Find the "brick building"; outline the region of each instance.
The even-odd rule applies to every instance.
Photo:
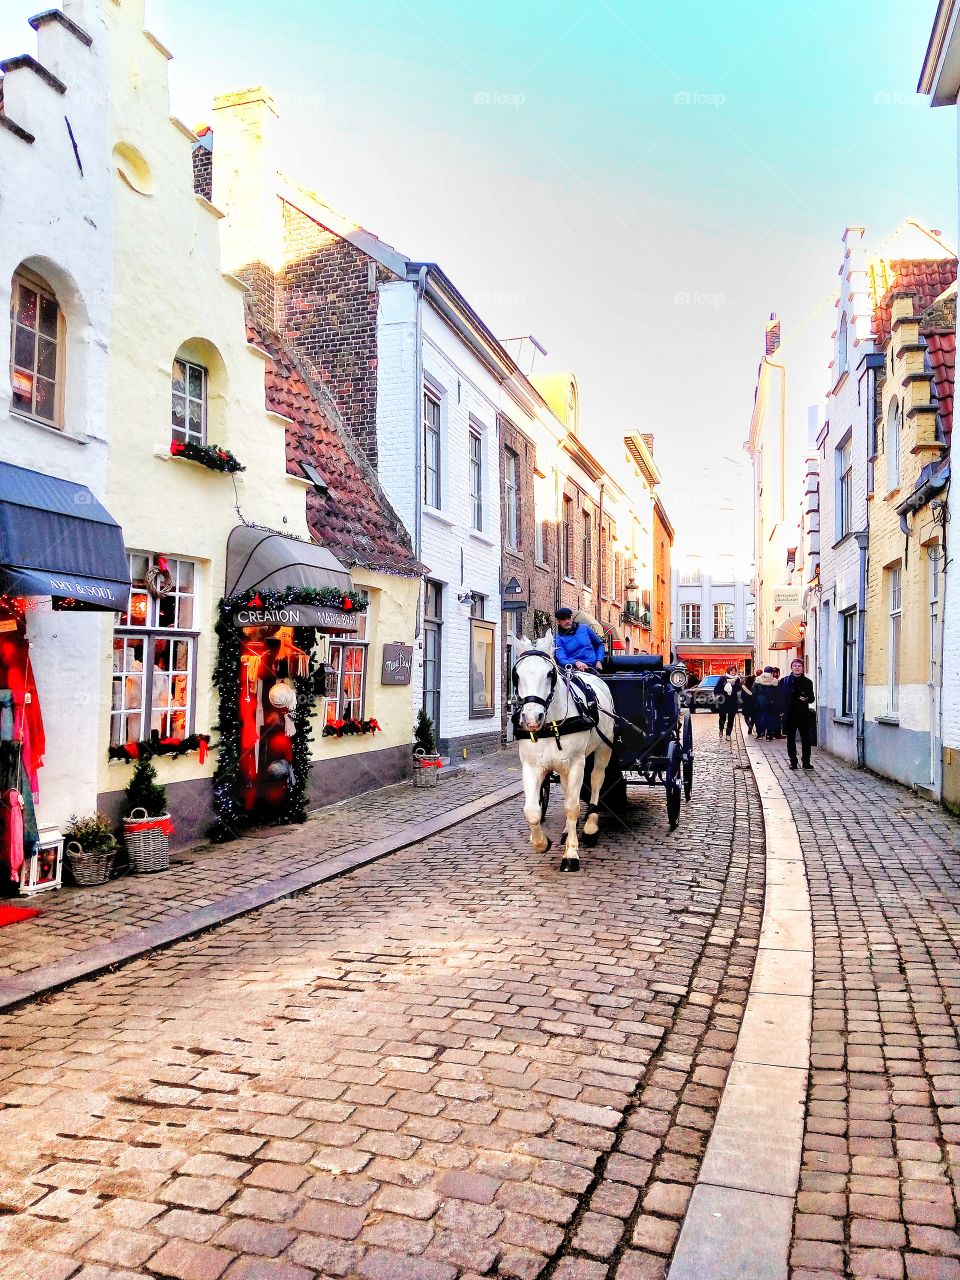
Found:
[[[661,499],[655,495],[654,504],[653,545],[653,582],[650,652],[662,654],[666,658],[671,655],[671,599],[671,556],[674,539],[674,530]]]

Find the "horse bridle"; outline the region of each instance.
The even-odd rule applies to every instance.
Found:
[[[530,649],[519,655],[515,662],[511,678],[514,693],[519,697],[518,677],[516,669],[520,661],[532,656],[542,658],[550,664],[549,679],[550,688],[548,698],[544,699],[536,695],[528,695],[520,698],[517,707],[518,714],[525,704],[532,703],[541,706],[545,712],[555,692],[558,680],[558,673],[556,661],[552,656],[537,649]]]

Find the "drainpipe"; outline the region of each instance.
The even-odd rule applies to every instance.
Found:
[[[865,717],[864,698],[865,676],[865,640],[867,561],[869,529],[866,528],[855,535],[859,550],[858,624],[857,643],[856,739],[858,768],[865,768]],[[829,655],[825,655],[825,662],[829,662]]]
[[[429,267],[423,264],[420,268],[415,285],[417,298],[416,313],[416,375],[414,420],[415,426],[415,465],[414,542],[417,559],[421,561],[422,543],[422,499],[421,495],[423,456],[423,329],[422,315],[424,295]]]
[[[601,605],[603,594],[603,524],[604,482],[601,481],[599,487],[597,558],[598,571],[597,576],[597,596],[598,612]]]

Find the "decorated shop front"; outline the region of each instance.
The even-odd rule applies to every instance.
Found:
[[[220,604],[217,627],[218,649],[214,680],[220,704],[218,765],[213,779],[218,838],[228,839],[251,824],[304,822],[306,815],[316,700],[326,697],[330,686],[354,674],[338,670],[319,641],[325,636],[349,637],[361,633],[368,598],[354,590],[350,575],[328,549],[260,528],[241,525],[231,532],[227,552],[227,592]],[[324,732],[343,733],[347,721],[324,726]],[[369,722],[353,728],[349,731],[377,732]]]
[[[74,793],[66,798],[75,810],[83,810],[94,791],[95,761],[91,753],[89,789],[81,786],[76,757],[87,727],[95,733],[95,706],[86,698],[77,699],[80,709],[91,708],[89,727],[75,719],[64,733],[64,676],[75,666],[77,649],[91,657],[91,669],[81,673],[88,684],[96,681],[95,652],[89,641],[100,634],[69,614],[113,612],[125,605],[130,585],[121,529],[85,486],[0,462],[0,893],[37,891],[58,885],[63,839],[57,822],[45,821],[41,799],[43,769],[49,770],[61,785],[65,776],[79,780]],[[56,704],[55,732],[49,735],[43,721],[48,693]]]

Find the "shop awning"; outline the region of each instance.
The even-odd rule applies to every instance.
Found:
[[[803,614],[792,614],[783,619],[775,628],[769,646],[769,650],[788,650],[803,646],[805,627],[805,618]]]
[[[617,629],[608,624],[602,623],[584,610],[578,610],[574,615],[574,623],[584,623],[589,627],[601,638],[607,643],[611,650],[622,650],[624,645]]]
[[[270,530],[248,526],[237,526],[230,533],[227,544],[226,595],[231,596],[259,591],[280,592],[290,588],[333,588],[347,594],[354,590],[349,572],[328,549],[313,543],[291,538]]]
[[[49,597],[88,609],[116,611],[127,608],[130,586],[129,569],[121,528],[86,486],[0,461],[0,592],[11,595]]]

